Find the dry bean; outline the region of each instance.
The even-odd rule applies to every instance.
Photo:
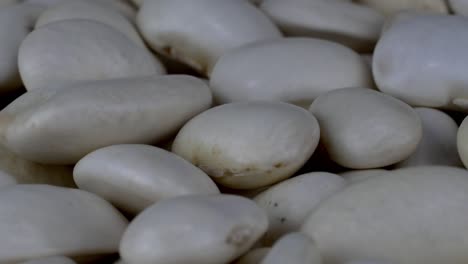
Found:
[[[259,264],[286,264],[284,263],[293,264],[322,264],[322,259],[320,253],[315,244],[313,240],[309,237],[303,234],[299,233],[291,233],[284,236],[279,240],[275,244],[272,248]]]
[[[321,128],[322,142],[332,160],[345,167],[355,169],[367,169],[383,167],[399,162],[407,158],[415,151],[422,136],[422,127],[420,118],[412,108],[401,101],[390,96],[370,89],[360,88],[346,88],[329,92],[319,97],[312,103],[310,110],[317,118]]]
[[[254,200],[259,206],[265,209],[269,216],[269,228],[263,239],[263,243],[270,245],[274,243],[277,239],[286,234],[291,232],[298,231],[306,218],[322,201],[339,191],[346,186],[346,181],[342,178],[334,174],[323,172],[313,172],[288,179],[273,186],[256,196]]]
[[[139,28],[144,38],[153,49],[187,64],[202,73],[209,75],[218,58],[227,51],[246,44],[266,39],[280,38],[281,34],[275,25],[260,11],[251,4],[243,0],[199,0],[195,1],[177,0],[159,0],[157,1],[145,1],[141,8],[137,18]]]
[[[146,209],[131,222],[122,239],[120,247],[120,253],[124,261],[134,264],[156,263],[161,264],[183,263],[200,264],[211,264],[228,263],[244,253],[255,243],[266,230],[268,226],[268,218],[265,212],[248,199],[236,196],[226,195],[210,195],[208,196],[186,196],[164,200]]]
[[[393,263],[406,264],[424,263],[429,264],[452,263],[464,263],[468,261],[468,254],[465,243],[468,239],[468,174],[467,170],[451,167],[423,166],[401,169],[351,185],[323,202],[305,222],[302,231],[314,237],[326,263],[338,263],[358,259],[385,260]]]
[[[176,155],[161,149],[147,145],[127,145],[115,145],[96,150],[80,160],[74,169],[74,178],[79,188],[96,194],[111,202],[118,208],[136,215],[145,208],[162,199],[185,195],[206,194],[215,194],[220,192],[212,180],[201,170]]]
[[[272,41],[265,41],[245,46],[223,55],[214,67],[210,81],[215,99],[219,103],[253,100],[284,101],[308,107],[313,100],[321,94],[331,90],[348,87],[368,87],[373,85],[372,74],[365,62],[359,55],[352,50],[339,44],[324,40],[308,38],[288,38]]]
[[[397,167],[403,167],[429,165],[442,165],[458,167],[463,166],[457,151],[457,136],[458,126],[452,118],[443,112],[435,109],[427,108],[415,108],[415,109],[422,121],[423,129],[423,136],[415,152],[407,159],[397,164]]]
[[[432,12],[437,13],[448,13],[448,7],[446,3],[448,1],[440,0],[390,0],[392,1],[384,0],[354,0],[358,3],[364,4],[376,9],[382,12],[388,16],[391,16],[401,11],[410,9],[420,11]]]
[[[0,263],[9,263],[37,258],[45,256],[63,255],[76,257],[109,254],[117,251],[120,239],[127,225],[127,221],[120,213],[104,200],[92,194],[79,190],[56,187],[45,185],[16,185],[0,189],[0,233],[1,237],[10,239],[3,239],[0,249]]]
[[[272,248],[265,247],[261,247],[263,248],[255,248],[245,254],[234,263],[235,264],[259,264],[262,259],[266,256],[271,249]]]
[[[154,143],[163,140],[175,132],[188,120],[211,105],[211,93],[204,82],[194,77],[172,75],[163,77],[157,76],[151,77],[82,82],[76,83],[70,87],[45,95],[51,97],[43,103],[39,103],[41,96],[36,96],[34,92],[27,92],[24,97],[32,97],[40,99],[30,99],[22,101],[21,111],[15,115],[4,114],[6,126],[4,133],[4,143],[8,148],[21,157],[36,162],[50,164],[73,164],[90,152],[102,147],[118,144],[133,143],[137,144]],[[171,117],[166,116],[171,112]]]
[[[38,19],[35,26],[37,28],[48,24],[54,22],[71,19],[85,19],[100,22],[118,30],[138,45],[145,47],[144,42],[135,28],[125,17],[116,10],[108,8],[108,6],[99,1],[91,0],[83,0],[75,1],[69,0],[58,4],[44,11]]]
[[[314,116],[303,109],[289,104],[276,102],[248,102],[227,104],[210,109],[190,120],[179,132],[172,147],[173,152],[199,167],[213,178],[215,182],[233,189],[253,189],[269,185],[285,179],[293,175],[310,157],[318,144],[320,133],[318,124]]]
[[[293,0],[289,1],[279,0],[262,0],[261,8],[279,27],[287,36],[305,36],[331,40],[350,47],[358,51],[372,51],[374,46],[378,39],[384,22],[384,16],[378,12],[368,7],[345,1],[302,0]]]
[[[446,108],[468,112],[468,84],[468,78],[464,71],[465,65],[468,60],[468,56],[464,51],[468,43],[468,36],[465,31],[468,26],[468,18],[460,16],[451,16],[407,13],[400,17],[396,17],[394,22],[390,24],[378,43],[374,53],[373,66],[374,77],[380,90],[415,106],[422,106],[440,108]],[[422,39],[427,45],[421,46]]]
[[[76,81],[95,80],[103,80],[117,78],[126,78],[161,74],[165,72],[164,68],[156,58],[145,49],[135,43],[122,33],[110,26],[94,21],[82,19],[69,19],[48,24],[37,29],[27,36],[21,45],[18,59],[21,76],[27,89],[31,90],[52,85],[66,85]]]

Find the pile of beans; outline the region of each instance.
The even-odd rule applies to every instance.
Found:
[[[468,0],[61,0],[0,0],[0,175],[0,264],[62,264],[85,263],[155,264],[468,264],[468,136],[468,78]]]

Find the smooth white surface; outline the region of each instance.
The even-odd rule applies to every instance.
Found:
[[[127,18],[114,8],[109,8],[108,4],[93,0],[77,0],[79,1],[68,0],[51,7],[41,14],[36,23],[35,27],[37,28],[48,24],[54,22],[70,19],[85,19],[100,22],[112,27],[118,30],[141,47],[145,47],[145,44],[134,26],[129,22]]]
[[[281,34],[275,25],[264,14],[248,1],[242,0],[199,0],[195,1],[179,0],[160,0],[156,1],[147,1],[142,5],[138,14],[137,21],[140,31],[150,46],[155,50],[187,64],[202,73],[209,75],[218,58],[227,51],[246,44],[266,39],[280,38]]]
[[[74,179],[79,188],[96,194],[110,202],[120,209],[124,211],[136,214],[152,204],[161,200],[182,195],[211,194],[219,193],[217,186],[204,172],[178,156],[162,149],[147,145],[126,144],[124,145],[115,145],[99,149],[87,155],[77,163],[74,169]]]
[[[0,188],[2,188],[17,184],[17,181],[14,176],[13,176],[6,172],[2,170],[0,170]]]
[[[412,108],[401,101],[390,96],[370,89],[360,88],[347,88],[329,92],[319,97],[312,103],[310,110],[316,117],[320,125],[321,131],[321,140],[331,159],[342,166],[354,169],[367,169],[383,167],[399,162],[407,158],[415,151],[422,136],[422,126],[420,118]]]
[[[80,190],[63,188],[46,185],[16,185],[11,187],[0,189],[0,235],[4,238],[0,250],[0,263],[8,263],[37,258],[44,256],[64,255],[69,256],[84,256],[106,254],[117,252],[120,239],[127,225],[127,220],[114,208],[107,202],[97,196]]]
[[[10,92],[21,87],[22,83],[19,72],[17,59],[20,45],[23,40],[30,32],[38,15],[42,10],[42,8],[35,5],[13,5],[0,8],[0,93]]]
[[[179,132],[172,146],[172,151],[199,167],[214,179],[218,183],[233,189],[253,189],[269,185],[278,182],[291,176],[307,161],[314,151],[319,141],[320,131],[318,124],[314,116],[303,109],[289,104],[277,102],[245,102],[228,104],[212,108],[190,120]]]
[[[352,87],[372,87],[372,74],[365,62],[356,52],[339,44],[324,40],[308,38],[286,38],[277,40],[264,41],[243,47],[227,53],[221,57],[214,67],[210,82],[216,101],[222,103],[251,100],[284,101],[308,107],[312,101],[322,93],[339,88]]]
[[[120,254],[125,262],[136,264],[171,264],[176,263],[211,264],[228,263],[247,251],[266,230],[268,225],[268,219],[266,213],[250,200],[238,196],[224,195],[211,195],[207,196],[187,196],[164,200],[146,209],[131,222],[122,239],[120,247]]]
[[[347,264],[391,264],[393,263],[381,261],[372,261],[362,260],[360,261],[349,261],[344,263]]]
[[[407,159],[397,164],[397,167],[404,167],[428,165],[440,165],[460,167],[463,166],[457,151],[457,138],[458,126],[454,120],[450,116],[439,110],[428,108],[415,108],[422,122],[423,128],[423,133],[422,138],[415,152]]]
[[[321,264],[322,262],[319,250],[317,248],[313,240],[308,236],[301,233],[291,233],[284,236],[279,240],[275,244],[269,252],[263,259],[259,264]]]
[[[460,127],[457,133],[457,147],[459,155],[465,167],[468,167],[468,118],[465,118],[460,126]]]
[[[2,8],[6,7],[10,5],[17,4],[19,3],[19,0],[2,0],[0,3],[0,8]]]
[[[55,256],[57,257],[48,257],[40,258],[24,262],[20,263],[23,264],[76,264],[76,262],[71,259],[67,257],[59,256]]]
[[[90,80],[101,80],[156,75],[165,73],[163,66],[149,51],[136,44],[122,33],[110,26],[94,21],[82,19],[72,19],[55,22],[40,27],[27,36],[21,45],[18,58],[21,77],[28,91],[39,88],[57,84],[66,85],[72,82]]]
[[[267,245],[271,245],[279,238],[288,233],[298,231],[305,219],[321,202],[339,191],[347,185],[347,181],[337,175],[325,172],[312,172],[295,177],[276,184],[253,198],[255,202],[269,214],[269,229],[261,241]]]
[[[401,169],[351,185],[325,201],[321,205],[308,219],[301,230],[312,236],[317,243],[325,263],[335,264],[358,259],[380,260],[401,264],[434,264],[447,263],[462,264],[468,261],[467,243],[468,239],[468,171],[453,167],[424,166]]]
[[[37,162],[51,164],[73,164],[90,152],[105,146],[130,143],[139,144],[156,143],[175,133],[186,122],[194,116],[211,106],[211,93],[208,86],[201,80],[191,76],[171,75],[101,81],[80,82],[47,96],[51,96],[46,102],[40,103],[42,97],[36,97],[34,91],[28,92],[23,96],[36,98],[29,100],[23,100],[17,114],[2,117],[7,120],[4,143],[8,148],[21,157]]]
[[[448,13],[448,8],[444,0],[356,0],[355,2],[366,5],[375,9],[389,16],[394,15],[401,11],[410,9],[411,10],[421,11],[428,12],[441,13],[445,14]]]
[[[44,165],[25,160],[19,157],[0,145],[0,170],[14,177],[18,183],[37,184],[47,184],[68,187],[77,187],[73,181],[72,168],[67,166],[60,166]]]
[[[462,15],[468,15],[468,1],[466,0],[448,0],[448,2],[451,8],[454,12],[454,13]]]
[[[325,39],[340,43],[359,51],[372,51],[375,44],[380,35],[381,28],[384,22],[384,16],[378,12],[371,8],[346,1],[300,0],[292,0],[288,1],[280,0],[264,0],[260,7],[279,27],[287,36],[304,36]]]
[[[251,250],[238,259],[234,264],[259,264],[262,259],[266,256],[271,249],[272,248],[265,247],[261,247],[263,248],[255,248]]]
[[[382,169],[370,169],[368,170],[354,170],[341,173],[339,175],[346,179],[349,183],[355,183],[374,177],[382,175],[388,172],[390,172],[389,171]]]
[[[450,16],[422,14],[402,15],[402,17],[396,17],[379,41],[374,53],[373,66],[374,77],[380,90],[404,101],[414,106],[419,106],[454,109],[468,112],[468,77],[464,69],[468,67],[468,54],[464,51],[468,43],[468,36],[465,31],[468,26],[468,18],[461,16]]]

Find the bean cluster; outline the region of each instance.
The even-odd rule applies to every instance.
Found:
[[[468,95],[468,0],[27,0],[0,0],[0,215],[0,264],[71,264],[78,263],[165,264],[468,264],[468,139]]]

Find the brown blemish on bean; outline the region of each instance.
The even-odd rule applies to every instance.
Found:
[[[162,48],[163,53],[164,53],[170,56],[172,55],[173,51],[172,47],[168,46],[166,46]]]
[[[284,164],[281,162],[279,162],[275,164],[274,165],[275,168],[280,168],[284,167]]]

